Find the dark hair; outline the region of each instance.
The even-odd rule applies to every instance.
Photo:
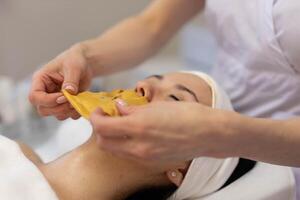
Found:
[[[165,186],[160,186],[150,187],[144,188],[132,194],[123,200],[166,200],[176,191],[177,187],[176,185],[172,184],[173,185]]]

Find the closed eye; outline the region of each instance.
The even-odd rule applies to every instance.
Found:
[[[180,99],[174,95],[170,95],[168,96],[176,101],[180,101]]]

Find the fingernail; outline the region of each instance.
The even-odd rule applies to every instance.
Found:
[[[64,96],[60,96],[62,97],[57,98],[56,102],[59,104],[62,104],[67,102],[67,100]]]
[[[76,90],[72,85],[67,85],[63,88],[66,90],[70,92],[74,92],[75,94]]]
[[[116,103],[121,106],[127,106],[127,103],[121,99],[116,99]]]

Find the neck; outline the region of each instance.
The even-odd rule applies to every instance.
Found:
[[[40,167],[41,171],[47,179],[59,198],[63,200],[78,200],[82,199],[97,200],[116,200],[123,199],[128,195],[145,186],[150,182],[144,177],[153,177],[153,175],[145,173],[152,170],[145,170],[145,168],[137,167],[136,163],[129,162],[103,152],[97,147],[95,136],[92,136],[85,144],[62,157],[52,162]]]

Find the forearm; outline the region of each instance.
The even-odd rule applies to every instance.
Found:
[[[182,25],[195,15],[203,8],[204,0],[191,0],[187,1],[179,0],[158,0],[153,3],[140,14],[125,20],[115,26],[96,39],[89,40],[81,43],[85,50],[85,54],[89,63],[96,75],[103,75],[130,68],[135,66],[154,54],[182,27]]]
[[[83,43],[86,49],[87,49],[85,54],[89,64],[93,69],[95,75],[103,75],[110,74],[114,72],[127,69],[136,65],[142,62],[147,58],[155,54],[158,50],[167,40],[163,40],[159,41],[156,35],[148,30],[147,23],[142,19],[138,17],[132,17],[134,18],[127,19],[114,27],[105,33],[100,37],[92,40],[86,41]]]
[[[232,137],[230,151],[231,156],[237,156],[270,163],[282,165],[295,166],[300,167],[300,119],[295,119],[283,121],[277,120],[251,118],[235,114],[231,119],[229,129]]]

